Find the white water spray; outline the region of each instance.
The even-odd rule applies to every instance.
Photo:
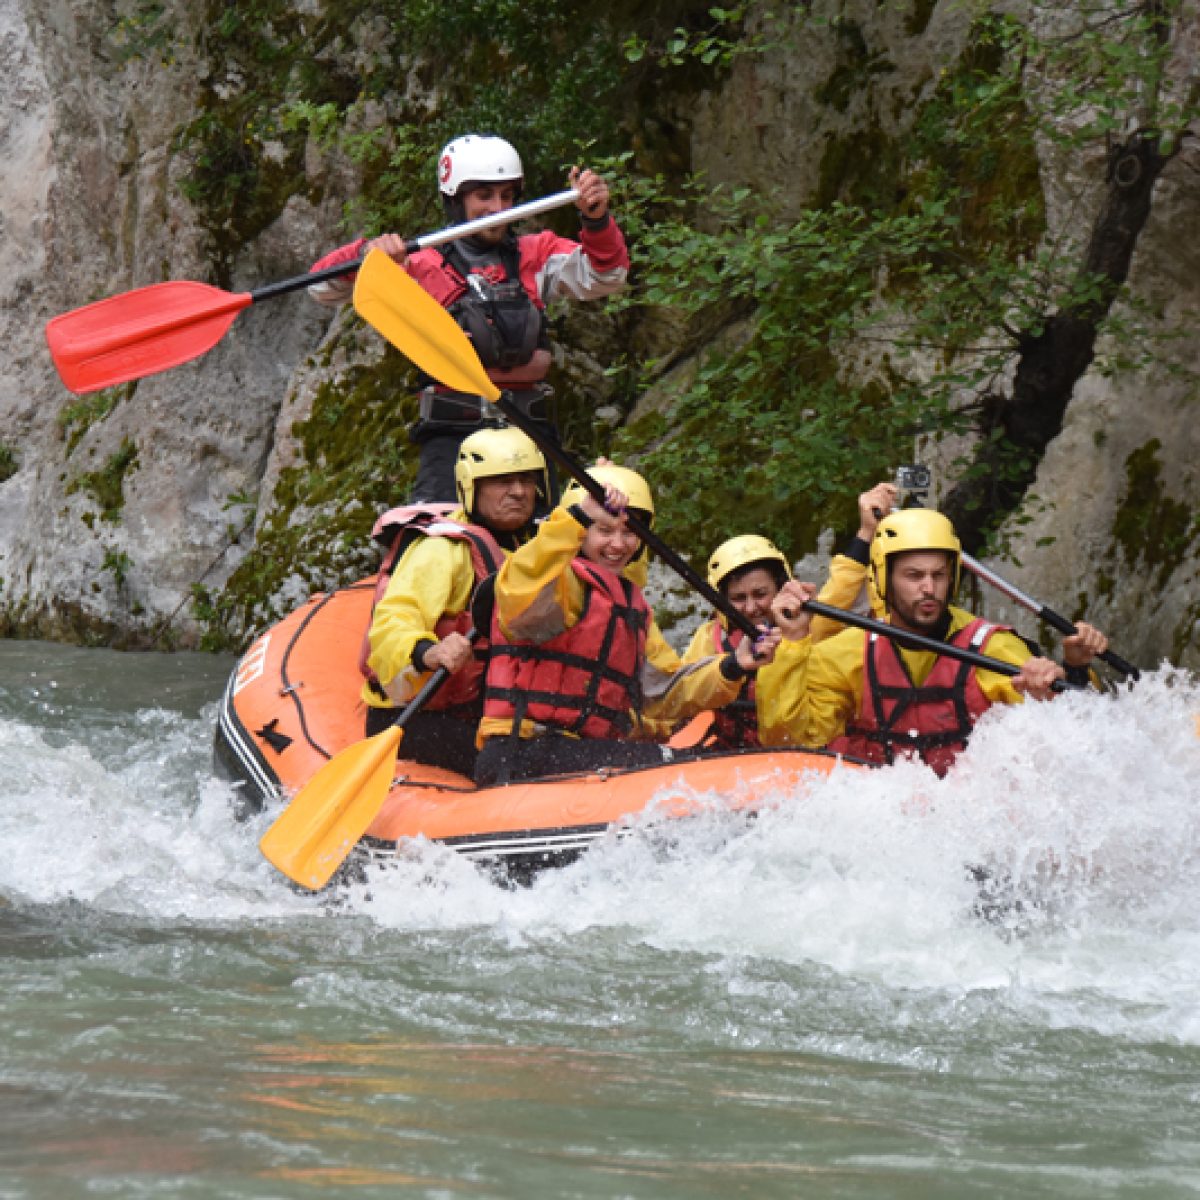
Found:
[[[1047,1007],[1047,1020],[1126,1021],[1129,1012],[1172,1037],[1200,1039],[1200,739],[1196,733],[1200,683],[1166,667],[1115,698],[1079,694],[988,714],[956,769],[942,781],[917,764],[876,771],[844,769],[814,779],[804,795],[777,795],[755,821],[713,808],[686,823],[645,821],[630,836],[609,838],[571,868],[545,873],[530,889],[503,889],[447,849],[418,842],[403,848],[396,866],[345,893],[339,907],[294,892],[257,854],[257,841],[275,813],[241,824],[232,819],[231,791],[210,776],[211,709],[198,719],[147,709],[125,724],[119,745],[107,729],[66,742],[20,720],[0,719],[0,745],[9,781],[0,827],[8,852],[0,872],[0,897],[42,905],[74,900],[107,911],[163,921],[232,922],[325,919],[334,931],[348,920],[407,935],[480,934],[502,948],[563,945],[604,931],[670,953],[698,953],[722,960],[814,966],[866,985],[961,994],[1001,988],[1015,1003]],[[973,870],[991,880],[982,892]]]

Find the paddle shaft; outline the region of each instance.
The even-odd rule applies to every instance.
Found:
[[[1013,678],[1022,672],[1019,666],[975,651],[894,626],[876,619],[814,601],[806,602],[803,607],[814,615],[821,616],[886,637],[910,649],[931,651],[936,654],[955,659],[977,668]],[[1070,687],[1060,680],[1055,683],[1054,690],[1060,691]]]
[[[1031,597],[964,552],[961,556],[962,565],[979,578],[992,586],[1066,636],[1072,636],[1077,632],[1074,622]],[[1106,650],[1097,657],[1126,676],[1135,680],[1140,677],[1139,669],[1111,650]]]
[[[405,239],[405,253],[438,246],[493,228],[511,223],[568,205],[578,199],[578,189],[568,189],[551,195],[412,239]],[[298,277],[262,286],[249,293],[252,303],[268,299],[317,284],[359,270],[366,255],[350,262],[339,264]]]
[[[761,637],[762,631],[736,609],[680,556],[665,543],[630,509],[625,514],[629,528],[655,553],[731,623],[753,641]],[[507,393],[502,392],[492,401],[511,423],[527,434],[547,456],[551,458],[580,484],[602,506],[605,502],[606,495],[604,486],[588,474],[584,466],[538,427],[535,422],[520,410]]]
[[[450,676],[451,671],[444,666],[436,669],[430,677],[392,724],[393,727],[403,728],[411,718],[419,712],[427,702],[441,687]],[[469,642],[474,642],[478,636],[478,631],[473,628],[465,636]]]

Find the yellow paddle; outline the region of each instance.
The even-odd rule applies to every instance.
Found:
[[[358,314],[429,375],[449,387],[494,401],[500,397],[500,391],[488,376],[469,339],[451,315],[383,251],[373,250],[367,255],[355,281],[353,303]]]
[[[469,338],[450,314],[385,253],[373,250],[366,258],[355,283],[353,301],[356,311],[391,343],[430,376],[459,391],[482,396],[496,404],[501,414],[527,434],[540,448],[598,501],[604,503],[604,489],[585,469],[511,402],[488,376]],[[717,592],[633,513],[628,513],[629,526],[649,548],[747,636],[757,638],[762,632]]]
[[[328,882],[378,814],[391,789],[404,725],[416,714],[449,677],[450,671],[440,666],[389,728],[341,750],[313,776],[259,841],[261,853],[282,873],[306,889],[319,890]],[[477,633],[473,630],[466,636],[473,641]]]
[[[331,758],[303,788],[260,840],[260,850],[272,865],[302,887],[316,891],[325,885],[353,848],[378,813],[389,792],[395,772],[397,753],[404,730],[394,725],[379,734],[349,746]]]

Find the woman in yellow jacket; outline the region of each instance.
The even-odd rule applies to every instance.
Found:
[[[791,579],[790,563],[776,545],[765,537],[751,533],[727,540],[713,552],[708,563],[708,583],[756,627],[773,624],[771,606],[780,589]],[[825,604],[841,608],[855,608],[866,586],[871,539],[880,519],[890,511],[898,493],[895,484],[884,481],[858,497],[860,528],[845,552],[832,557],[829,577],[818,598]],[[718,751],[759,746],[756,683],[751,679],[733,703],[715,711],[701,743],[705,749]],[[743,635],[739,629],[729,629],[727,620],[719,613],[699,627],[682,659],[686,663],[735,649]],[[844,626],[820,616],[813,621],[812,637],[816,642],[841,631]]]
[[[625,507],[635,510],[647,526],[654,520],[654,505],[648,484],[636,472],[603,462],[589,472],[607,490],[604,507],[579,485],[569,488],[534,538],[508,558],[497,577],[491,648],[486,676],[476,779],[482,785],[607,766],[657,765],[677,755],[652,740],[666,724],[732,701],[752,671],[771,658],[781,635],[773,630],[754,643],[685,666],[663,638],[638,583],[645,547],[626,522]]]

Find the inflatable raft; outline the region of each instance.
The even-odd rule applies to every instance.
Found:
[[[401,839],[424,837],[518,878],[572,860],[603,836],[651,808],[665,817],[682,816],[713,805],[751,811],[771,796],[798,794],[814,776],[828,773],[840,760],[827,752],[791,749],[720,754],[641,768],[605,770],[481,789],[457,773],[400,759],[389,796],[359,846],[356,858],[392,856]],[[363,738],[366,714],[357,659],[376,590],[373,577],[334,592],[317,595],[257,639],[238,662],[222,697],[216,735],[217,768],[239,788],[244,812],[252,813],[296,793],[335,753]]]

